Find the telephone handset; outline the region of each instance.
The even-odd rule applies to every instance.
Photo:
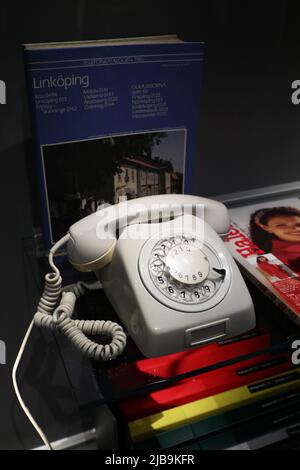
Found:
[[[230,224],[228,212],[225,206],[219,202],[195,196],[173,194],[145,197],[123,202],[103,209],[70,226],[67,248],[69,260],[75,268],[81,271],[94,271],[101,282],[108,298],[132,338],[145,356],[152,357],[173,353],[223,338],[237,335],[255,327],[255,315],[252,300],[242,277],[232,257],[222,240],[228,232]]]
[[[67,247],[69,260],[74,267],[80,271],[95,271],[106,265],[112,258],[116,242],[116,228],[123,229],[128,225],[169,220],[171,216],[175,218],[180,216],[192,209],[198,208],[198,217],[202,217],[221,237],[225,237],[229,231],[230,222],[227,208],[220,202],[201,197],[186,195],[169,194],[144,197],[122,202],[114,206],[109,206],[88,216],[72,225],[69,230],[70,240]]]

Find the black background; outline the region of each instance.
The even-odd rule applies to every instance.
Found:
[[[103,0],[17,1],[13,0],[0,2],[0,78],[7,84],[7,104],[0,107],[1,272],[0,338],[7,344],[7,366],[0,366],[0,448],[28,448],[41,444],[14,399],[10,376],[12,365],[25,330],[31,319],[41,287],[39,273],[24,254],[24,246],[32,235],[32,226],[39,226],[39,214],[36,202],[37,195],[31,149],[31,132],[26,96],[21,43],[95,39],[177,33],[184,40],[200,40],[206,42],[199,131],[199,143],[194,178],[194,194],[208,196],[299,180],[300,122],[300,107],[291,103],[291,82],[300,78],[300,41],[299,10],[296,3],[285,1],[272,2],[227,0],[183,1],[178,4],[172,1]],[[67,381],[64,370],[52,338],[35,331],[31,339],[20,369],[20,381],[25,399],[51,440],[91,428],[92,422],[89,416],[78,415],[77,406]]]

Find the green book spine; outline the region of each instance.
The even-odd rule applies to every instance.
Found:
[[[248,421],[265,414],[269,414],[275,412],[279,409],[284,409],[291,404],[294,406],[298,405],[300,408],[300,388],[282,393],[254,403],[234,409],[230,411],[212,416],[208,418],[200,420],[192,424],[188,425],[169,431],[162,432],[157,434],[151,438],[144,441],[135,443],[135,449],[167,449],[205,436],[211,433],[223,430],[231,426]]]
[[[222,450],[235,445],[252,439],[256,437],[261,436],[281,428],[290,426],[296,423],[300,423],[300,403],[298,403],[298,408],[295,408],[295,404],[291,405],[286,408],[276,412],[259,417],[259,419],[252,419],[251,421],[238,424],[232,429],[227,430],[205,439],[197,439],[184,445],[176,447],[177,450]]]

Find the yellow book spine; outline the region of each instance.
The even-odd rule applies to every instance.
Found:
[[[201,399],[142,418],[136,420],[129,423],[129,428],[131,436],[133,440],[143,440],[148,438],[155,433],[185,425],[197,420],[206,418],[210,416],[218,413],[227,411],[237,406],[243,406],[253,401],[265,398],[275,393],[283,392],[300,384],[300,368],[295,368],[290,371],[283,373],[240,387]]]

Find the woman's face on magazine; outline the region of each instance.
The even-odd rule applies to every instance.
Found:
[[[270,218],[266,227],[267,231],[271,233],[280,239],[284,241],[293,242],[300,242],[300,216],[275,216]]]
[[[258,258],[257,256],[257,261],[258,263],[263,262],[268,262],[268,259],[267,258],[263,256],[259,256]]]

